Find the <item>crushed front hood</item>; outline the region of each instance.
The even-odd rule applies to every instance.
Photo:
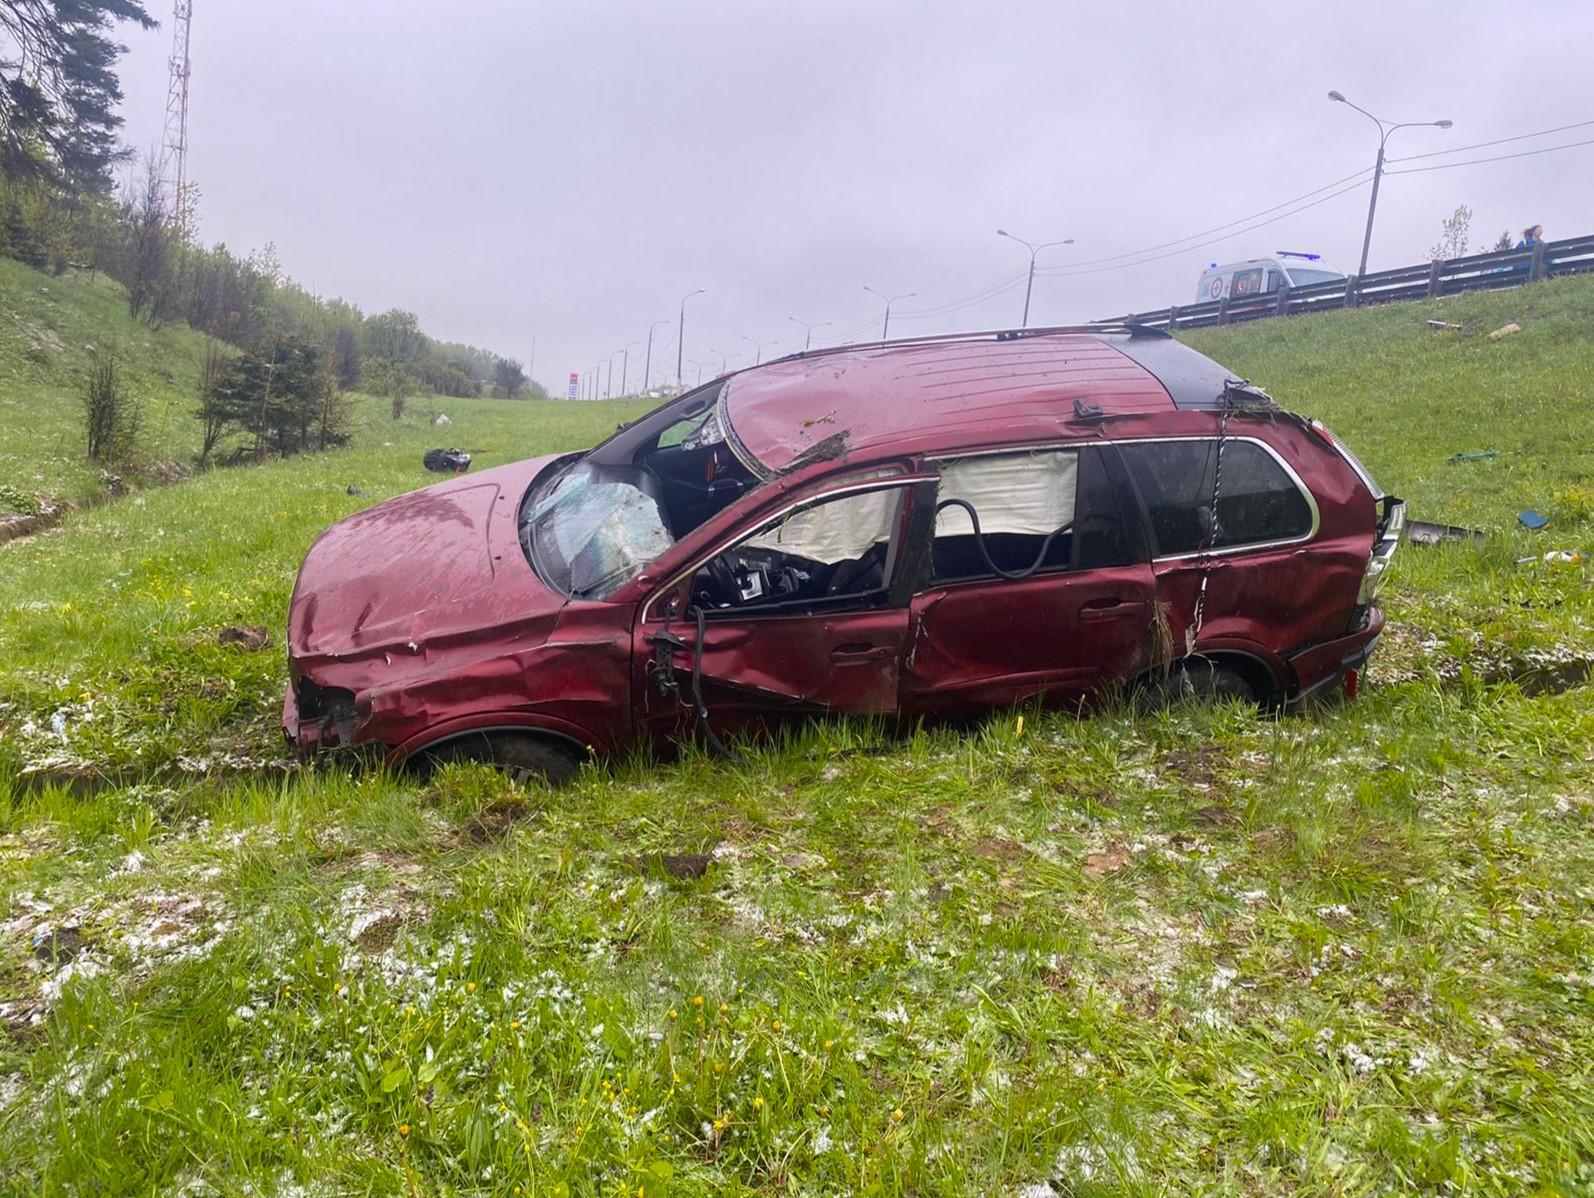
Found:
[[[427,644],[556,613],[564,599],[538,582],[520,549],[516,524],[518,505],[526,487],[551,458],[540,458],[453,480],[380,503],[329,528],[310,549],[301,568],[289,613],[288,646],[293,660],[339,658],[387,648],[414,654]]]

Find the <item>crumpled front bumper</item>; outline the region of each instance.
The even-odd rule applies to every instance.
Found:
[[[287,740],[298,751],[306,755],[330,748],[349,745],[354,742],[357,713],[352,692],[330,688],[319,688],[305,678],[296,683],[290,683],[284,693],[282,725]]]

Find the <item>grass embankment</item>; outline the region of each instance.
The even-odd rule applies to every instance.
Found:
[[[0,429],[0,510],[0,517],[26,510],[39,498],[79,503],[104,495],[100,468],[85,461],[81,393],[89,368],[96,358],[114,357],[123,383],[142,411],[141,457],[146,465],[159,462],[191,463],[200,440],[193,412],[199,368],[209,339],[178,321],[155,330],[129,317],[125,289],[104,275],[73,272],[57,278],[10,259],[0,258]]]
[[[0,1177],[19,1191],[354,1192],[562,1193],[1588,1193],[1594,1185],[1593,701],[1582,686],[1528,693],[1502,676],[1592,652],[1586,567],[1542,564],[1543,550],[1581,544],[1593,284],[1559,283],[1508,295],[1259,325],[1203,335],[1201,347],[1337,428],[1422,518],[1490,526],[1491,544],[1402,551],[1388,599],[1398,631],[1358,704],[1279,722],[1235,709],[1093,719],[1001,715],[979,733],[891,741],[858,724],[827,725],[733,765],[702,759],[588,775],[567,791],[522,790],[485,771],[451,768],[433,781],[320,774],[131,784],[85,797],[0,783],[0,981],[10,1033],[0,1053]],[[76,518],[37,540],[0,550],[0,589],[31,604],[0,615],[0,718],[9,773],[52,757],[110,766],[273,755],[281,654],[220,650],[214,632],[235,621],[279,626],[299,554],[324,522],[415,482],[421,427],[339,454],[202,479]],[[509,455],[589,442],[613,423],[601,409],[453,405],[449,441]],[[1525,327],[1504,341],[1426,332],[1428,316]],[[1554,506],[1557,524],[1536,537],[1510,527],[1516,509]],[[1446,466],[1452,452],[1498,447],[1498,460]],[[660,854],[702,853],[689,870],[663,871]]]

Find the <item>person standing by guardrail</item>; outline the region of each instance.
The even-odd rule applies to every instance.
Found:
[[[1522,239],[1515,248],[1531,250],[1538,244],[1543,241],[1543,226],[1536,224],[1524,230]]]

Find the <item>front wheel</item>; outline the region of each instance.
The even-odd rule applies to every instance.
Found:
[[[551,739],[523,733],[477,733],[455,739],[426,755],[433,764],[448,762],[473,762],[491,765],[503,770],[516,781],[521,783],[542,782],[555,787],[567,785],[575,779],[580,769],[582,757],[575,749]]]

